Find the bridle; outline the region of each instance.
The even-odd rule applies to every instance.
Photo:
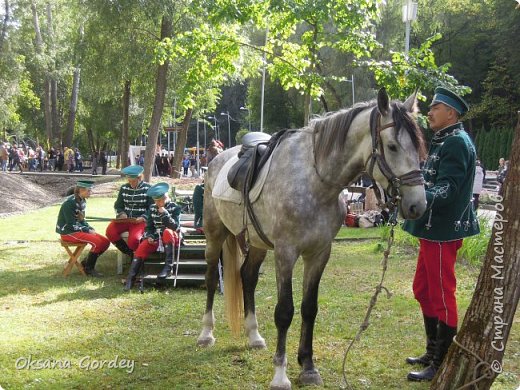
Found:
[[[397,205],[401,198],[401,185],[415,186],[424,184],[424,179],[421,170],[412,170],[400,176],[396,176],[386,161],[383,144],[381,138],[381,131],[396,126],[394,121],[381,126],[381,114],[376,106],[372,111],[370,117],[370,124],[372,144],[372,152],[365,164],[365,171],[375,184],[373,174],[374,168],[376,164],[383,175],[388,180],[389,184],[386,191],[391,198],[389,202],[383,203],[382,199],[382,195],[377,185],[373,187],[380,206],[387,207],[391,210],[397,210]]]

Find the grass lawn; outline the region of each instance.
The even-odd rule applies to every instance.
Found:
[[[268,343],[267,350],[248,350],[244,337],[233,339],[224,319],[223,298],[218,294],[215,301],[215,314],[217,319],[216,346],[204,350],[195,346],[205,305],[205,290],[200,288],[181,288],[166,291],[148,290],[145,294],[123,293],[120,276],[115,275],[116,251],[112,246],[99,260],[99,268],[107,277],[100,279],[83,278],[75,270],[67,279],[60,275],[66,260],[65,252],[55,242],[54,226],[57,208],[51,207],[34,213],[3,219],[1,225],[0,276],[0,387],[7,389],[33,388],[38,389],[155,389],[164,388],[187,389],[266,389],[273,376],[272,358],[275,350],[276,332],[273,317],[276,295],[272,253],[268,257],[255,294],[260,331]],[[423,352],[422,318],[411,291],[411,283],[415,266],[415,252],[395,247],[391,259],[386,285],[394,295],[388,300],[381,296],[372,314],[371,325],[351,352],[347,367],[348,379],[355,389],[428,389],[428,384],[406,382],[406,374],[412,368],[404,363],[404,357]],[[326,388],[337,389],[342,385],[341,365],[347,344],[357,331],[380,276],[381,253],[377,241],[336,242],[320,288],[319,307],[314,340],[315,358]],[[504,362],[504,372],[495,382],[493,389],[516,389],[520,383],[520,330],[518,316],[512,329]],[[295,316],[288,335],[288,373],[295,389],[299,368],[296,359],[299,338],[302,266],[299,261],[294,276]],[[458,298],[462,318],[471,298],[479,271],[458,265]],[[113,200],[93,198],[88,201],[87,216],[111,215]],[[38,359],[43,364],[60,363],[62,367],[38,369]],[[117,367],[95,367],[99,362],[114,363],[117,358]],[[38,243],[14,241],[31,239],[30,234],[40,238]],[[33,361],[32,369],[23,369],[29,358]],[[34,225],[42,227],[24,233]],[[97,230],[105,231],[101,223]],[[133,366],[121,359],[133,361]]]

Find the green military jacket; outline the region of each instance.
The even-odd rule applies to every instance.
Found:
[[[472,194],[476,157],[475,147],[469,136],[464,130],[462,123],[458,123],[439,131],[433,137],[426,162],[423,169],[427,202],[427,208],[423,216],[416,220],[406,220],[403,226],[404,230],[417,237],[433,241],[451,241],[478,234],[480,231],[477,217],[472,205]]]
[[[74,195],[70,195],[61,206],[58,217],[56,228],[56,233],[63,235],[80,232],[89,232],[92,228],[85,220],[85,215],[86,201],[80,198],[77,200]]]
[[[128,182],[122,185],[119,191],[118,196],[114,204],[115,214],[126,213],[129,218],[137,218],[139,217],[146,218],[148,208],[153,204],[153,199],[147,195],[147,190],[151,187],[148,183],[141,181],[134,190]]]
[[[157,241],[160,232],[161,236],[165,229],[170,228],[168,229],[176,230],[180,225],[180,219],[181,209],[176,203],[169,201],[164,205],[165,211],[164,213],[159,213],[158,207],[154,204],[149,207],[146,218],[146,226],[143,238],[150,237]]]

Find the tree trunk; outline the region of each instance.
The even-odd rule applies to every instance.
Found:
[[[51,102],[50,103],[51,95],[51,88],[50,81],[47,69],[43,69],[44,76],[44,97],[43,95],[44,111],[45,125],[46,129],[47,143],[49,144],[53,138],[52,129]],[[35,45],[36,51],[39,55],[43,55],[44,50],[43,43],[36,6],[34,1],[31,1],[31,6],[34,30],[35,30]],[[66,146],[72,146],[70,145],[63,145]]]
[[[450,349],[445,361],[431,385],[431,389],[456,389],[477,379],[476,386],[479,390],[489,389],[497,376],[502,370],[501,363],[520,296],[520,284],[517,279],[520,274],[520,206],[520,196],[520,112],[512,151],[508,173],[503,185],[501,193],[504,197],[498,196],[496,207],[497,212],[490,241],[488,245],[486,256],[471,303],[467,311],[460,331]]]
[[[155,90],[156,89],[154,106],[147,141],[145,153],[144,174],[144,180],[149,182],[152,175],[152,171],[154,162],[158,135],[163,111],[167,85],[167,77],[169,61],[165,61],[164,63],[159,65],[157,70]],[[167,16],[163,16],[161,24],[161,40],[171,36],[173,27],[172,22]]]
[[[307,93],[307,91],[304,95],[304,123],[303,125],[304,127],[308,125],[310,117],[311,99],[310,93]]]
[[[94,138],[93,132],[91,128],[87,126],[86,131],[89,145],[90,151],[91,149],[92,155],[96,150],[95,146],[96,144]]]
[[[187,134],[193,111],[192,109],[188,109],[183,120],[182,127],[177,136],[177,141],[175,149],[174,158],[174,163],[172,167],[172,172],[171,177],[176,178],[180,177],[181,165],[187,140]]]
[[[46,7],[47,25],[47,31],[49,46],[49,50],[52,59],[50,72],[49,73],[51,105],[51,114],[52,134],[53,138],[49,141],[53,144],[54,138],[59,139],[61,134],[58,105],[58,82],[56,74],[54,32],[52,18],[52,8],[50,2],[48,2]]]
[[[129,111],[131,88],[131,81],[126,79],[124,87],[124,92],[122,104],[122,114],[123,118],[122,125],[122,135],[120,152],[121,160],[121,168],[125,168],[128,164],[129,134]],[[130,165],[132,165],[133,161],[130,161]]]
[[[9,1],[5,0],[4,3],[5,14],[2,27],[2,31],[0,33],[0,57],[2,56],[3,44],[5,40],[7,33],[7,28],[9,21],[10,16],[9,13]]]
[[[78,100],[80,81],[80,70],[79,66],[74,69],[73,76],[73,82],[71,94],[71,98],[69,106],[69,111],[66,130],[64,138],[64,143],[67,145],[71,145],[72,143],[75,124],[75,120],[77,111]]]
[[[75,121],[77,112],[80,83],[81,74],[80,55],[77,53],[82,49],[77,49],[78,51],[75,55],[75,68],[73,72],[73,83],[71,93],[71,98],[69,106],[69,110],[66,129],[64,139],[70,144],[72,144],[73,137],[75,125]],[[83,24],[81,24],[79,28],[79,43],[76,47],[81,48],[82,45],[84,32],[83,31]]]

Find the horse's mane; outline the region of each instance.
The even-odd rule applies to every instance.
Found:
[[[340,152],[343,150],[350,127],[353,121],[358,114],[368,109],[377,109],[377,102],[374,100],[369,102],[359,103],[351,108],[324,114],[323,116],[313,119],[309,124],[309,128],[315,132],[317,136],[315,140],[315,157],[317,161],[327,157],[333,152]],[[426,156],[425,142],[422,133],[403,103],[396,101],[391,102],[392,114],[392,118],[396,125],[397,137],[401,128],[405,129],[409,135],[413,144],[417,151],[421,160]]]

